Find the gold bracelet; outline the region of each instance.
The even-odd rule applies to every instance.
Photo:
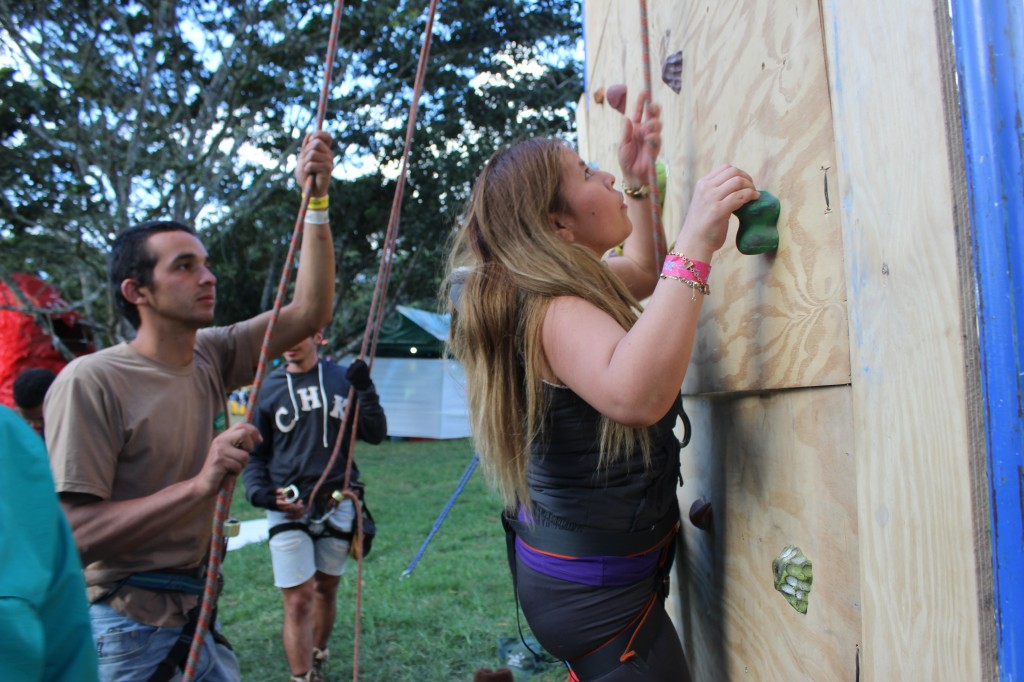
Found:
[[[320,210],[327,209],[329,204],[329,199],[327,195],[320,197],[311,197],[308,202],[307,208],[310,210]]]
[[[660,279],[670,279],[678,281],[690,287],[693,291],[693,295],[691,296],[691,300],[696,300],[696,293],[699,292],[706,296],[710,295],[710,288],[708,284],[672,275],[661,274]]]
[[[637,199],[644,199],[648,197],[650,193],[650,187],[644,183],[640,185],[634,186],[625,185],[622,190],[625,195]]]

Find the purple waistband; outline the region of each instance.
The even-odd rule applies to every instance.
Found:
[[[660,550],[655,550],[642,555],[627,557],[614,556],[568,557],[557,557],[542,553],[530,547],[517,537],[516,541],[516,550],[520,561],[531,569],[548,576],[572,582],[594,586],[624,586],[633,584],[651,575],[657,567]]]

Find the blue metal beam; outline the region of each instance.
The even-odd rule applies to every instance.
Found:
[[[995,608],[999,658],[999,679],[1007,682],[1024,680],[1024,499],[1024,399],[1022,393],[1024,358],[1020,335],[1024,314],[1024,132],[1024,4],[1019,0],[952,0],[951,5],[971,219],[971,238],[974,254],[975,296],[989,473]]]

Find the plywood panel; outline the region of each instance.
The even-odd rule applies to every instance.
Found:
[[[768,396],[687,400],[687,410],[694,426],[691,444],[683,450],[683,487],[680,494],[681,509],[686,510],[700,496],[713,503],[714,533],[705,532],[684,521],[683,545],[677,565],[676,619],[696,680],[770,680],[815,681],[856,679],[856,662],[861,626],[858,565],[858,537],[850,387],[828,387],[781,392]],[[786,545],[797,545],[813,563],[814,576],[807,615],[798,614],[773,587],[772,561]]]
[[[823,2],[839,164],[837,199],[843,211],[849,290],[860,526],[864,621],[864,677],[873,680],[981,680],[980,643],[970,488],[970,452],[966,430],[963,334],[972,332],[961,325],[957,270],[971,264],[958,262],[946,126],[959,124],[945,119],[938,42],[951,39],[936,32],[936,13],[948,12],[947,3],[922,0],[892,3],[875,0],[854,4],[830,0]]]
[[[780,229],[782,245],[777,255],[742,256],[732,246],[737,225],[734,219],[727,247],[715,257],[711,296],[705,302],[694,354],[684,389],[689,394],[843,384],[850,382],[842,245],[838,210],[827,211],[824,168],[834,173],[834,146],[818,7],[816,1],[701,3],[678,1],[648,3],[655,99],[663,105],[665,128],[662,158],[669,168],[664,222],[671,239],[679,230],[696,180],[721,163],[730,162],[752,173],[759,185],[782,198]],[[638,3],[604,0],[586,2],[589,98],[579,111],[581,152],[607,170],[618,172],[614,155],[623,117],[608,106],[595,103],[593,93],[616,83],[627,83],[631,91],[628,113],[642,82]],[[659,80],[663,58],[679,49],[683,54],[683,91],[678,95]]]

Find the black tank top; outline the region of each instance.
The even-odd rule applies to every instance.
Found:
[[[532,444],[527,476],[535,521],[540,524],[573,530],[589,529],[622,532],[634,532],[647,529],[669,514],[678,514],[677,485],[680,481],[679,466],[680,444],[672,431],[682,408],[678,398],[662,419],[649,428],[651,439],[651,466],[646,468],[639,448],[598,470],[601,414],[566,387],[545,383],[546,418],[542,432]]]

